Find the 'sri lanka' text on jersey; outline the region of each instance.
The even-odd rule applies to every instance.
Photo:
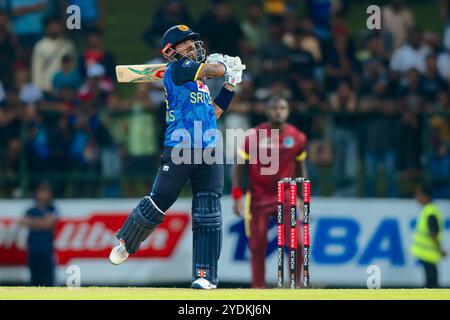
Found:
[[[198,79],[198,75],[203,65],[185,58],[178,61],[170,62],[167,66],[163,81],[166,95],[166,125],[164,145],[172,147],[181,145],[199,148],[213,147],[217,138],[214,134],[211,138],[203,138],[204,134],[207,130],[217,130],[217,125],[215,115],[214,107],[208,87],[202,80]],[[185,136],[188,131],[190,138],[187,142]],[[201,135],[201,140],[197,136],[194,140],[194,130],[196,135]],[[210,135],[211,131],[207,133]]]

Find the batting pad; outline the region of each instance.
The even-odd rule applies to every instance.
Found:
[[[198,278],[205,278],[217,286],[218,282],[217,272],[222,242],[222,219],[221,212],[220,197],[217,193],[211,192],[198,192],[193,199],[192,209],[193,251],[193,281]]]

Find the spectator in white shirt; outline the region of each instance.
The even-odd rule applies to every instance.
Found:
[[[52,89],[52,77],[60,68],[62,59],[65,55],[69,55],[75,59],[75,48],[71,41],[70,41],[64,37],[64,30],[61,21],[57,18],[50,18],[45,23],[46,36],[35,45],[32,57],[32,81],[39,89],[45,92],[50,92]]]
[[[414,29],[410,31],[408,37],[408,41],[403,45],[395,50],[391,58],[390,65],[390,69],[397,74],[403,74],[410,69],[417,69],[420,73],[424,73],[426,68],[426,57],[431,53],[431,49],[427,46],[423,44],[422,39],[422,33],[418,29]]]

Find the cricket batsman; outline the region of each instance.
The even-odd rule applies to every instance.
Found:
[[[185,183],[190,180],[193,194],[192,207],[193,250],[192,273],[192,289],[216,289],[218,284],[218,262],[221,250],[222,236],[222,217],[220,200],[223,192],[224,174],[223,163],[208,163],[202,158],[200,163],[192,159],[198,150],[212,149],[212,154],[217,143],[214,138],[204,139],[205,133],[217,130],[216,121],[229,106],[234,96],[234,87],[241,82],[242,72],[245,68],[241,63],[240,58],[213,54],[206,59],[206,52],[198,34],[185,25],[179,25],[169,28],[162,38],[162,55],[171,61],[167,65],[163,80],[166,93],[166,124],[164,150],[160,160],[160,165],[150,194],[142,198],[130,214],[117,234],[118,243],[112,250],[109,257],[112,264],[122,264],[130,254],[134,254],[140,246],[164,220],[166,212],[176,200]],[[212,101],[205,79],[224,77],[225,83],[216,98]],[[187,156],[190,161],[180,163],[174,160],[174,155]],[[188,132],[188,140],[184,135]],[[198,134],[201,140],[199,144]]]
[[[267,104],[267,115],[268,121],[254,128],[245,138],[243,147],[238,150],[238,155],[246,160],[246,164],[234,164],[232,171],[232,195],[234,203],[233,210],[240,217],[244,211],[242,184],[241,178],[243,175],[245,166],[248,166],[248,189],[246,194],[245,213],[245,228],[251,256],[252,288],[265,288],[265,261],[267,246],[267,237],[269,222],[272,216],[276,221],[277,203],[276,191],[278,179],[289,177],[296,177],[301,176],[307,179],[306,158],[307,154],[306,150],[307,138],[305,134],[286,122],[289,115],[289,104],[284,98],[274,97]],[[264,153],[263,148],[270,148],[270,153],[279,152],[279,169],[275,175],[264,175],[261,170],[265,165],[258,160],[252,161],[251,156]],[[285,206],[284,221],[290,221],[289,206]],[[278,141],[272,141],[273,130],[279,130]],[[259,136],[262,130],[266,130],[268,139],[261,139]],[[302,254],[297,254],[297,266],[302,266]],[[287,247],[289,240],[289,228],[285,228],[286,232],[285,237]],[[285,198],[289,200],[289,188],[285,189]],[[297,283],[301,283],[300,278],[301,272],[297,273]],[[249,142],[253,135],[257,137],[253,144]],[[298,248],[302,248],[302,242],[298,239]]]

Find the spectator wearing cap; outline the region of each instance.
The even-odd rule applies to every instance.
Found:
[[[32,58],[32,79],[34,84],[41,90],[46,93],[50,93],[52,90],[52,79],[54,74],[60,69],[62,58],[67,55],[75,57],[75,50],[72,42],[65,38],[64,31],[61,21],[57,18],[49,18],[45,23],[46,36],[38,42],[34,48]]]
[[[55,286],[55,268],[54,245],[54,230],[57,223],[58,217],[57,211],[53,203],[53,198],[52,189],[50,185],[46,183],[42,183],[37,187],[35,195],[35,205],[26,211],[25,216],[19,220],[19,224],[23,225],[29,229],[27,245],[28,255],[28,265],[30,270],[31,278],[30,284],[33,286]]]

